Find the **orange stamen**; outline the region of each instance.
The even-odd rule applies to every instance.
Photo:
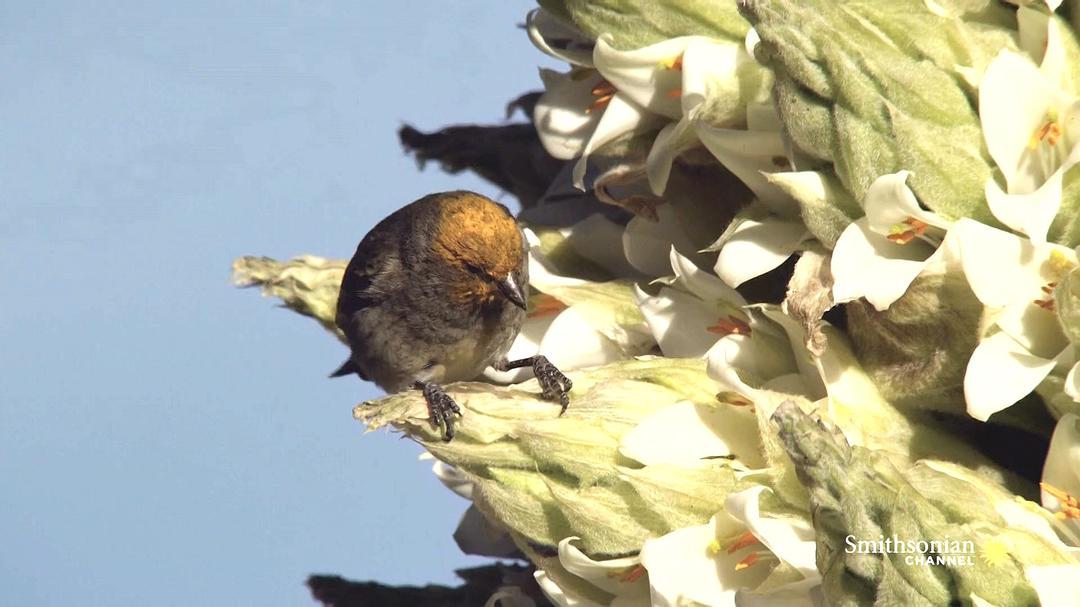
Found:
[[[1055,303],[1053,299],[1047,299],[1045,300],[1034,300],[1033,303],[1037,306],[1047,311],[1051,312],[1055,311]]]
[[[613,95],[607,95],[598,98],[585,110],[587,114],[592,113],[592,112],[605,107],[608,105],[613,97]]]
[[[603,79],[593,87],[589,92],[596,98],[585,111],[588,114],[605,107],[608,105],[617,91],[615,87],[608,81]]]
[[[705,328],[708,332],[724,336],[733,334],[738,335],[750,335],[752,331],[748,324],[734,315],[728,315],[727,319],[719,319],[716,325]]]
[[[1080,519],[1080,499],[1073,496],[1063,490],[1044,482],[1039,484],[1041,488],[1059,501],[1061,510],[1054,515],[1060,519]]]
[[[627,571],[620,579],[623,583],[632,583],[638,580],[646,573],[646,569],[641,565],[639,564]]]
[[[1045,141],[1051,146],[1055,146],[1062,134],[1060,125],[1057,121],[1051,120],[1042,124],[1035,132],[1030,139],[1028,145],[1029,149],[1034,149],[1038,146],[1040,142]]]
[[[609,82],[605,80],[601,80],[598,84],[593,87],[590,91],[592,95],[600,97],[612,95],[616,92],[616,88]]]
[[[746,531],[729,544],[726,551],[729,555],[742,549],[752,545],[758,543],[758,540],[751,531]]]
[[[719,401],[734,406],[740,407],[751,406],[754,404],[752,402],[736,392],[728,391],[716,393],[715,397]]]
[[[734,567],[735,571],[740,571],[748,568],[754,565],[758,560],[758,553],[752,553],[746,557],[738,562]]]
[[[683,93],[682,89],[672,89],[666,93],[667,98],[677,99],[681,97]]]
[[[925,234],[928,224],[912,217],[908,217],[899,224],[892,227],[887,239],[898,244],[905,245],[918,236],[922,236]]]

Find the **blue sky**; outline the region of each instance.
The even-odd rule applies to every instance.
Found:
[[[378,393],[359,380],[325,378],[345,357],[345,348],[314,324],[228,282],[230,261],[241,254],[349,256],[366,230],[390,211],[429,192],[460,188],[499,193],[471,176],[446,176],[433,166],[421,173],[396,142],[396,129],[406,120],[425,130],[452,123],[500,121],[505,102],[539,85],[536,65],[549,65],[518,28],[531,2],[376,2],[6,3],[0,10],[0,255],[0,369],[0,603],[14,605],[311,605],[303,581],[312,572],[394,583],[453,582],[453,568],[484,562],[460,555],[450,536],[466,503],[440,486],[414,444],[382,432],[368,435],[351,417],[352,405]]]

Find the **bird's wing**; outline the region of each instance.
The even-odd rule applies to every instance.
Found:
[[[386,232],[375,230],[367,235],[360,243],[343,276],[337,310],[339,328],[345,329],[343,323],[357,311],[378,303],[382,300],[383,291],[378,288],[379,278],[397,258],[396,245]]]

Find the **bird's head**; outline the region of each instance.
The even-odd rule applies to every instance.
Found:
[[[450,192],[439,195],[439,215],[433,239],[434,253],[454,271],[455,298],[462,302],[475,301],[489,303],[503,297],[524,310],[527,306],[526,255],[521,231],[507,208],[483,196],[470,192]]]

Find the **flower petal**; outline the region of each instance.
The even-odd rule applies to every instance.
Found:
[[[946,238],[950,247],[955,246],[965,276],[978,299],[990,307],[1002,307],[1018,299],[1030,299],[1045,283],[1058,279],[1053,270],[1046,262],[1058,252],[1062,257],[1075,263],[1075,252],[1055,245],[1046,245],[1037,248],[1029,240],[969,219],[961,219],[954,224]]]
[[[745,219],[733,230],[720,250],[714,269],[719,277],[730,286],[737,287],[748,280],[766,273],[781,265],[796,251],[807,235],[805,227],[801,222],[783,220],[771,217],[764,220]]]
[[[613,47],[611,34],[603,34],[597,39],[593,57],[594,64],[601,74],[629,99],[652,112],[677,120],[682,116],[681,102],[678,96],[670,95],[670,91],[682,91],[683,71],[674,67],[676,60],[680,58],[687,46],[696,37],[680,37],[667,40],[639,49],[623,51]]]
[[[745,549],[730,554],[724,550],[716,550],[716,539],[736,531],[730,524],[724,525],[715,516],[708,524],[676,530],[659,538],[646,541],[641,552],[642,563],[648,571],[653,605],[659,607],[674,607],[694,601],[710,607],[734,607],[734,596],[739,587],[756,587],[770,572],[764,567],[750,567],[736,571],[735,566],[743,558]]]
[[[1024,568],[1025,574],[1029,583],[1035,588],[1041,607],[1074,607],[1080,604],[1080,584],[1076,583],[1080,575],[1080,564],[1064,564],[1062,565],[1030,566]]]
[[[687,45],[682,55],[682,78],[681,101],[682,117],[696,118],[699,109],[708,113],[707,120],[714,126],[732,125],[742,122],[746,112],[745,98],[749,92],[740,90],[743,82],[740,78],[740,67],[757,67],[754,60],[746,51],[743,44],[719,41],[707,38],[694,38]]]
[[[1042,475],[1042,482],[1080,499],[1080,416],[1073,414],[1066,414],[1058,421],[1052,436]],[[1044,490],[1041,495],[1041,502],[1044,507],[1053,512],[1061,510],[1061,504],[1059,500]],[[1077,529],[1080,533],[1080,520],[1076,520]]]
[[[1071,368],[1066,377],[1064,388],[1065,393],[1076,402],[1080,402],[1080,361]]]
[[[624,581],[620,578],[627,570],[640,565],[640,558],[636,556],[597,561],[590,558],[573,544],[577,537],[569,537],[559,542],[558,551],[560,564],[569,572],[612,594],[622,596],[648,596],[648,580],[643,576],[631,582]]]
[[[1006,307],[996,318],[996,324],[1018,344],[1041,358],[1054,359],[1068,346],[1069,342],[1054,311],[1045,309],[1035,304],[1033,299],[1019,301]]]
[[[657,295],[651,296],[635,286],[635,297],[643,315],[664,355],[670,357],[703,357],[720,336],[707,330],[717,322],[717,310],[691,294],[667,287],[662,287]]]
[[[669,255],[671,266],[675,274],[677,284],[706,302],[715,305],[721,302],[740,307],[747,304],[741,293],[726,284],[717,276],[700,268],[688,258],[680,254],[675,247],[671,247]]]
[[[841,234],[832,252],[831,269],[834,279],[833,296],[835,303],[844,303],[863,297],[879,311],[886,309],[904,294],[912,282],[923,269],[929,252],[922,242],[912,241],[905,245],[896,244],[869,228],[869,219],[864,217],[850,224]]]
[[[470,480],[456,468],[440,460],[436,460],[433,465],[432,471],[440,481],[451,491],[468,500],[472,500],[473,484]]]
[[[595,129],[581,153],[581,157],[575,165],[572,174],[574,185],[584,191],[584,180],[586,173],[588,156],[606,144],[636,129],[650,128],[660,122],[656,116],[647,113],[643,108],[620,92],[613,95],[605,108]]]
[[[725,510],[735,518],[744,523],[751,532],[776,556],[794,567],[807,579],[821,579],[816,564],[816,536],[814,528],[808,521],[793,517],[776,518],[762,515],[760,508],[760,496],[767,489],[759,485],[728,496],[725,502]]]
[[[623,252],[627,260],[633,267],[647,276],[656,277],[669,275],[671,271],[669,252],[672,247],[684,252],[691,252],[697,249],[682,226],[676,209],[670,203],[656,207],[657,220],[653,221],[637,215],[628,222],[622,236],[622,244]]]
[[[529,38],[538,49],[548,55],[574,65],[592,67],[593,40],[576,28],[555,17],[540,7],[529,12],[526,19],[526,28]]]
[[[546,597],[553,603],[560,607],[605,607],[599,603],[571,592],[566,591],[553,581],[549,575],[543,569],[539,569],[534,572],[534,578]]]
[[[697,143],[697,135],[691,120],[686,117],[663,127],[653,142],[646,160],[646,170],[651,191],[658,196],[663,194],[670,176],[671,168],[675,158],[684,151]]]
[[[997,333],[979,342],[968,363],[964,380],[964,393],[969,415],[981,421],[986,421],[991,415],[1012,405],[1031,392],[1054,367],[1056,361],[1035,356],[1005,333]]]
[[[766,464],[760,454],[756,420],[748,409],[719,404],[710,406],[684,401],[666,407],[647,417],[622,437],[619,447],[620,453],[645,465],[671,464],[689,467],[702,465],[704,459],[734,456],[739,462],[752,469],[763,468]]]
[[[878,177],[867,189],[863,203],[870,229],[883,236],[889,236],[894,228],[909,219],[916,219],[928,225],[947,229],[951,222],[932,212],[923,210],[919,205],[915,195],[905,183],[911,172],[903,170],[896,173]]]
[[[774,212],[783,216],[797,216],[799,206],[778,186],[769,182],[763,173],[770,173],[790,169],[782,136],[780,132],[760,131],[749,131],[719,128],[698,121],[696,125],[698,136],[705,146],[721,164],[735,175],[753,191],[757,198]]]
[[[1030,192],[1040,185],[1029,172],[1022,170],[1021,161],[1032,135],[1045,118],[1049,106],[1056,98],[1056,93],[1027,56],[1003,49],[988,66],[979,87],[979,111],[981,124],[989,152],[1004,175],[1010,192],[1021,193]]]
[[[535,105],[533,121],[542,145],[549,154],[558,159],[568,160],[580,155],[599,124],[603,113],[586,111],[596,99],[590,91],[603,80],[598,73],[586,73],[576,72],[560,73],[553,70],[541,69],[540,74],[546,90]]]
[[[1050,178],[1033,192],[1026,194],[1009,194],[1003,191],[993,178],[988,180],[985,187],[985,194],[989,208],[996,218],[1010,228],[1029,236],[1035,245],[1046,243],[1046,234],[1060,207],[1061,200],[1064,166],[1053,173]]]
[[[539,352],[544,354],[557,368],[564,370],[596,366],[622,359],[623,355],[617,344],[592,326],[588,321],[587,317],[576,310],[576,306],[571,306],[557,316],[544,335],[539,345]]]

